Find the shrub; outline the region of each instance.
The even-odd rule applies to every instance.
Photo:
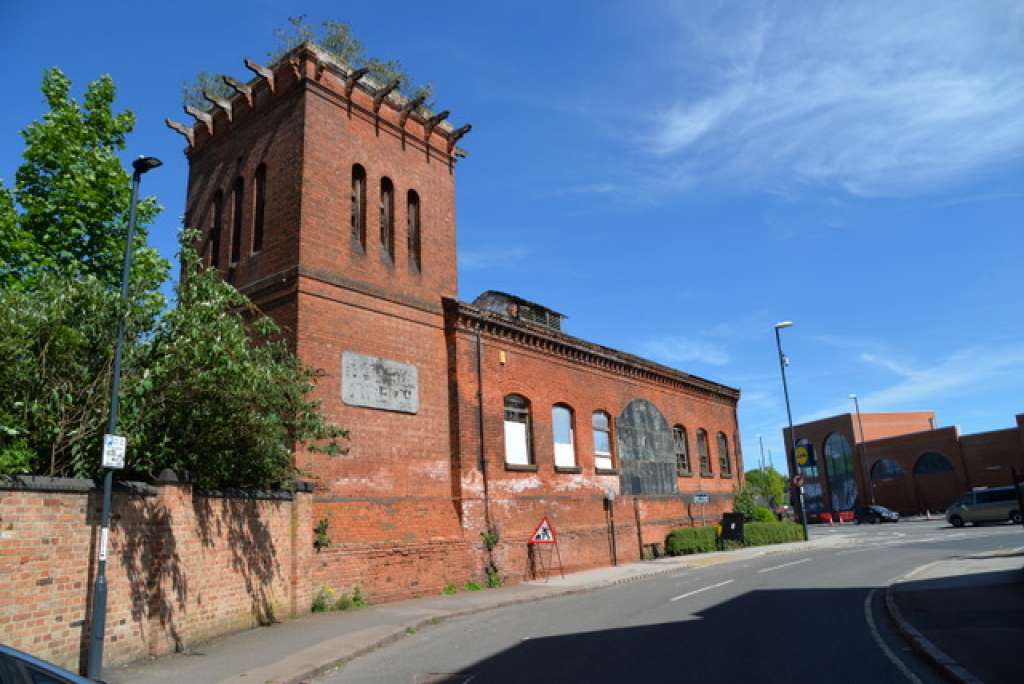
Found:
[[[311,608],[312,612],[325,612],[331,609],[333,605],[334,590],[327,586],[321,586],[313,597]]]
[[[352,599],[346,594],[341,594],[336,601],[333,606],[334,610],[342,611],[349,610],[352,606]]]
[[[701,527],[699,528],[682,528],[674,530],[666,537],[665,548],[668,554],[674,556],[706,552],[716,550],[716,535],[713,527]]]
[[[771,523],[778,522],[778,520],[773,512],[768,507],[762,506],[757,506],[754,510],[753,521],[761,523]]]
[[[487,578],[487,586],[490,588],[498,588],[502,586],[502,580],[496,567],[492,563],[486,568]]]
[[[734,512],[741,513],[746,521],[748,521],[754,518],[755,514],[756,504],[754,498],[754,491],[748,486],[744,486],[735,493],[733,505]]]
[[[767,523],[753,522],[745,524],[744,535],[746,546],[758,546],[779,543],[804,541],[802,526],[789,522],[773,522]]]
[[[352,606],[355,608],[361,608],[367,605],[366,597],[362,592],[359,586],[355,586],[353,589],[352,598]]]
[[[452,595],[456,594],[457,590],[455,583],[448,582],[442,591],[443,595]]]
[[[464,588],[467,591],[477,591],[481,590],[480,584],[472,580],[470,580],[465,583]]]

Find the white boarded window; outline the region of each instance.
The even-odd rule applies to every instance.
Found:
[[[599,411],[592,414],[592,429],[594,446],[595,466],[596,470],[613,470],[613,463],[611,445],[610,416],[606,413]]]
[[[557,405],[552,408],[552,424],[554,444],[554,463],[556,467],[575,467],[576,463],[574,447],[572,410],[568,407],[563,405]]]
[[[532,465],[532,456],[530,446],[531,439],[530,432],[530,405],[528,400],[520,395],[513,394],[505,397],[504,408],[505,463],[512,465]]]

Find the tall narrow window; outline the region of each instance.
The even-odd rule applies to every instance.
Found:
[[[252,253],[260,252],[263,248],[264,225],[266,194],[266,167],[262,163],[257,169],[254,179],[253,231],[252,246]]]
[[[223,215],[223,192],[219,190],[215,193],[212,205],[212,221],[209,240],[210,250],[210,265],[214,268],[219,268],[220,262],[220,251]]]
[[[385,176],[381,181],[380,190],[380,241],[381,247],[390,260],[394,261],[394,187],[392,181]]]
[[[242,213],[243,213],[244,181],[241,177],[236,179],[233,187],[232,210],[232,232],[231,236],[230,261],[231,265],[237,264],[240,259],[241,249]]]
[[[407,194],[407,206],[408,250],[410,266],[417,271],[421,270],[420,225],[420,200],[417,192],[411,189]]]
[[[352,168],[351,191],[351,234],[353,245],[357,245],[365,252],[366,244],[366,173],[362,165],[356,164]]]
[[[687,433],[686,429],[681,425],[677,425],[673,427],[673,439],[676,462],[677,475],[683,476],[691,474],[690,460],[688,452]]]
[[[717,434],[717,443],[719,466],[720,475],[723,476],[731,475],[732,468],[729,453],[727,437],[722,431]]]
[[[562,468],[571,468],[576,466],[576,462],[574,446],[573,415],[572,409],[564,405],[555,405],[552,409],[552,422],[554,449],[554,466]]]
[[[592,414],[592,427],[596,470],[613,470],[613,465],[610,424],[610,417],[606,412],[599,411]]]
[[[504,408],[505,463],[511,465],[529,465],[533,462],[531,446],[530,403],[526,398],[516,394],[505,396]]]
[[[697,443],[701,474],[703,476],[710,476],[712,473],[707,432],[702,428],[697,431]]]

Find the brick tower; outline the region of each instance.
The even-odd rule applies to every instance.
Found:
[[[395,84],[377,83],[311,44],[303,44],[268,68],[245,61],[256,76],[246,84],[226,78],[237,94],[229,100],[211,98],[211,111],[187,110],[198,121],[193,128],[167,122],[190,140],[186,223],[202,230],[200,249],[205,258],[285,329],[292,348],[306,364],[324,371],[315,392],[329,418],[351,431],[349,454],[335,458],[299,451],[296,464],[317,477],[314,518],[327,520],[331,546],[316,556],[315,580],[343,589],[357,584],[380,599],[434,590],[443,577],[462,577],[475,562],[465,541],[452,497],[449,379],[442,300],[457,295],[454,178],[456,142],[470,127],[455,129],[446,122],[447,111],[434,116],[395,93]]]

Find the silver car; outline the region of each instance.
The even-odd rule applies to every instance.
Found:
[[[961,527],[966,523],[976,523],[1010,521],[1017,524],[1021,523],[1022,515],[1018,500],[1017,493],[1014,487],[1008,486],[979,489],[966,493],[955,503],[947,509],[945,516],[947,521],[956,527]]]

